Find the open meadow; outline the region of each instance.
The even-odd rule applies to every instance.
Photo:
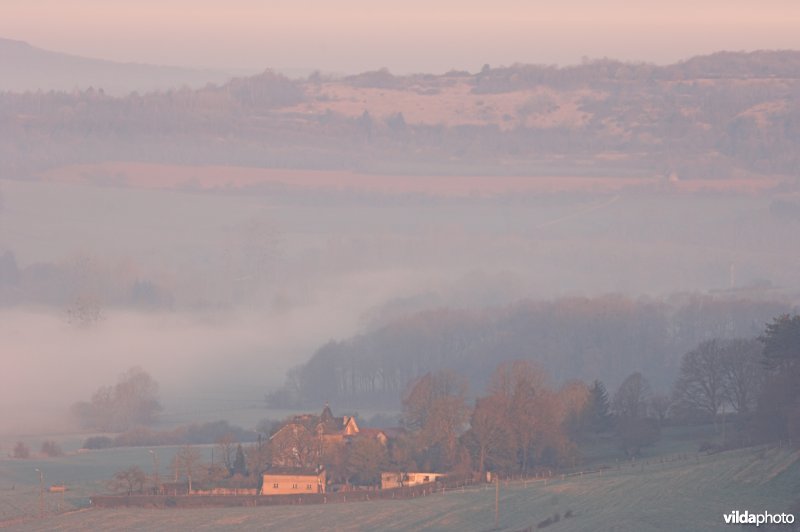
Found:
[[[800,493],[800,453],[776,448],[757,447],[709,455],[664,456],[665,461],[654,458],[612,467],[602,472],[548,480],[501,482],[498,527],[493,526],[495,490],[489,485],[430,495],[419,499],[329,505],[244,508],[209,508],[186,510],[125,508],[121,509],[84,509],[59,515],[6,522],[13,530],[225,530],[235,528],[239,530],[283,529],[301,523],[303,529],[354,530],[516,530],[532,527],[558,513],[561,518],[546,529],[557,531],[590,531],[725,530],[722,514],[735,510],[782,512],[788,508]]]

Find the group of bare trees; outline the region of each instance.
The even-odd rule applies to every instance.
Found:
[[[758,338],[714,339],[701,342],[698,346],[685,354],[682,360],[679,376],[674,386],[670,412],[677,420],[710,420],[716,425],[720,418],[725,419],[727,414],[735,414],[738,428],[759,439],[788,438],[792,440],[800,439],[800,353],[800,316],[784,314],[772,320]]]
[[[674,386],[674,409],[677,415],[695,417],[700,414],[716,422],[717,415],[724,412],[726,407],[739,414],[748,414],[754,409],[765,375],[762,359],[763,345],[756,339],[737,339],[729,340],[713,339],[702,342],[682,358],[680,374]]]
[[[171,475],[161,478],[156,469],[151,476],[138,466],[132,466],[115,473],[109,483],[111,489],[118,492],[125,492],[129,495],[144,492],[146,488],[157,494],[162,488],[164,482],[182,482],[189,491],[200,488],[255,488],[259,486],[261,473],[271,464],[271,448],[268,440],[259,438],[257,442],[246,444],[239,442],[234,433],[228,433],[219,438],[213,448],[210,461],[200,448],[190,444],[182,445],[172,457],[169,464]]]
[[[640,372],[633,372],[622,383],[614,396],[612,405],[615,418],[615,426],[621,448],[630,458],[639,455],[641,448],[655,443],[660,436],[660,424],[658,419],[653,416],[653,402],[654,398],[649,382]]]
[[[756,301],[715,299],[709,296],[690,296],[669,301],[635,300],[623,296],[611,295],[594,298],[565,298],[552,301],[525,301],[506,307],[477,312],[465,310],[436,309],[399,317],[365,334],[322,346],[308,362],[289,372],[285,388],[267,397],[273,406],[316,405],[328,400],[351,405],[380,403],[394,406],[406,383],[426,373],[457,367],[473,390],[485,388],[497,362],[523,358],[534,360],[558,382],[570,379],[600,380],[615,388],[633,368],[647,374],[656,390],[666,390],[672,385],[681,356],[706,339],[755,336],[761,332],[757,325],[786,310],[785,304]]]
[[[468,407],[466,379],[454,373],[445,371],[426,374],[412,384],[403,401],[403,421],[410,432],[409,439],[414,464],[423,469],[473,471],[481,475],[487,470],[521,472],[526,473],[544,465],[557,465],[573,457],[575,446],[569,432],[573,422],[582,416],[588,404],[589,390],[585,384],[572,381],[559,388],[551,386],[545,372],[529,360],[516,360],[499,364],[494,372],[484,395],[477,398],[472,408]]]
[[[99,388],[88,402],[80,402],[73,405],[72,412],[83,427],[105,431],[124,431],[138,425],[148,425],[154,422],[156,416],[162,408],[159,398],[159,388],[157,383],[149,374],[139,367],[134,367],[122,374],[115,386],[106,386]]]

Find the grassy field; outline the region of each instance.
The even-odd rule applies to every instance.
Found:
[[[654,459],[614,467],[602,473],[532,482],[501,483],[498,530],[518,530],[533,526],[556,513],[562,516],[561,520],[546,529],[557,531],[590,531],[725,530],[721,515],[735,509],[743,510],[779,512],[787,509],[800,492],[800,452],[761,447],[733,451],[710,456],[690,454],[686,458],[665,462]],[[6,522],[13,530],[224,530],[228,529],[253,530],[296,528],[330,530],[494,530],[494,488],[479,487],[471,489],[437,494],[418,499],[331,505],[246,508],[211,508],[195,510],[124,509],[87,509],[48,517]],[[570,510],[573,517],[562,518]],[[35,508],[36,499],[29,497]]]

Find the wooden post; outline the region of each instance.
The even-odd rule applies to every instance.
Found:
[[[499,479],[499,475],[496,475],[495,484],[496,484],[495,503],[495,508],[494,525],[496,529],[498,527],[499,515],[499,490],[500,486]]]

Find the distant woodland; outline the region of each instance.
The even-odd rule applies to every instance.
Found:
[[[384,70],[337,79],[315,74],[297,81],[270,72],[203,88],[111,97],[100,87],[72,93],[0,93],[0,178],[24,178],[46,169],[71,164],[113,160],[297,168],[347,169],[380,173],[434,174],[499,173],[530,175],[621,175],[719,178],[774,174],[797,176],[800,153],[800,52],[717,53],[666,66],[598,60],[571,67],[523,65],[496,68],[486,65],[479,73],[451,72],[441,75],[395,76]]]
[[[622,296],[610,295],[596,298],[566,298],[549,301],[523,301],[507,307],[480,311],[444,309],[426,311],[395,319],[370,332],[341,341],[332,341],[319,348],[308,362],[289,371],[285,387],[267,397],[274,406],[320,405],[327,401],[355,407],[366,404],[396,405],[409,383],[430,372],[451,370],[463,375],[470,391],[483,389],[498,363],[524,359],[539,365],[558,382],[579,379],[589,382],[598,378],[614,390],[625,375],[637,370],[647,377],[656,391],[669,391],[680,369],[681,357],[705,340],[756,337],[770,319],[789,310],[785,304],[699,295],[677,296],[667,300],[630,299]]]

